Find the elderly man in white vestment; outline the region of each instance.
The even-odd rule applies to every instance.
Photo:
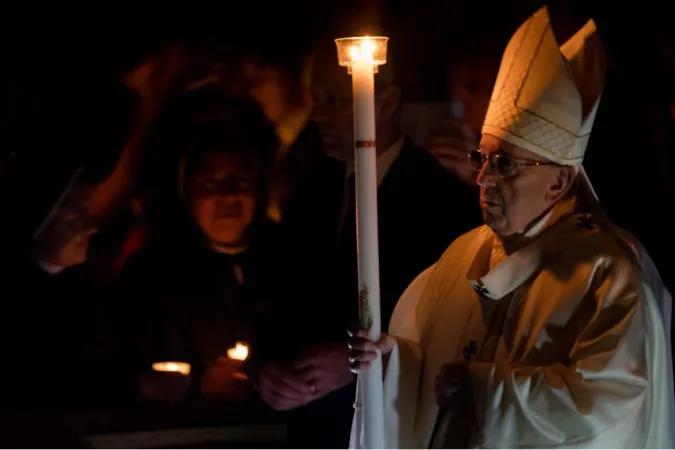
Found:
[[[647,253],[630,235],[609,223],[581,166],[602,91],[605,67],[603,47],[592,19],[560,48],[551,29],[547,8],[540,9],[518,29],[505,50],[484,125],[480,148],[469,155],[481,189],[480,200],[486,225],[457,238],[438,262],[414,280],[397,304],[387,335],[378,343],[369,342],[361,330],[350,341],[350,360],[354,371],[365,370],[378,353],[384,354],[386,443],[389,448],[553,447],[600,448],[672,448],[673,409],[672,366],[669,341],[665,329],[670,327],[670,294],[664,289]],[[364,438],[357,410],[352,436],[352,447],[361,447]]]

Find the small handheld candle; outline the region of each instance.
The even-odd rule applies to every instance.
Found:
[[[241,342],[237,342],[235,347],[228,349],[227,354],[228,358],[233,360],[244,361],[247,359],[249,350],[247,345]]]
[[[153,371],[164,372],[173,372],[188,376],[191,371],[191,365],[187,363],[181,362],[157,362],[152,365]]]
[[[384,37],[350,37],[336,40],[339,65],[347,68],[352,77],[353,98],[356,192],[356,217],[359,290],[358,295],[361,327],[368,332],[371,340],[378,341],[381,335],[377,198],[376,144],[374,78],[379,65],[385,64],[388,38]],[[364,373],[359,374],[356,408],[357,424],[363,428],[366,448],[385,448],[382,369],[382,360],[379,356],[371,364],[370,368]]]

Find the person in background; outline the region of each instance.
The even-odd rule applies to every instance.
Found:
[[[312,119],[317,123],[322,146],[326,154],[342,162],[343,170],[340,185],[343,190],[340,232],[334,277],[318,289],[323,293],[329,285],[337,300],[325,299],[321,307],[327,313],[314,316],[311,321],[339,331],[312,345],[301,340],[294,343],[301,351],[284,366],[272,361],[260,372],[259,387],[263,399],[274,408],[292,410],[291,438],[294,445],[301,447],[342,448],[348,445],[346,437],[351,422],[354,393],[353,377],[344,359],[345,328],[357,319],[357,271],[353,164],[351,80],[345,70],[336,64],[334,43],[327,39],[332,51],[323,51],[318,47],[310,61],[311,89],[313,100]],[[428,264],[437,259],[453,238],[481,221],[478,209],[472,201],[463,208],[460,204],[472,198],[472,189],[454,180],[433,157],[407,140],[400,130],[400,91],[393,79],[393,71],[384,65],[377,76],[377,110],[380,244],[382,316],[385,330],[395,302],[409,281]],[[300,381],[309,381],[313,389],[310,405],[283,380],[299,375]],[[286,327],[307,329],[307,324],[301,322],[303,316],[299,314],[285,323]],[[282,376],[277,375],[280,366],[293,368]],[[308,307],[316,311],[317,307],[310,303]],[[354,302],[343,302],[351,297]]]
[[[396,81],[395,58],[391,58],[375,76],[375,99],[377,142],[378,210],[382,322],[385,331],[396,301],[405,288],[418,273],[438,258],[453,239],[480,223],[480,212],[474,201],[474,190],[452,177],[425,149],[415,146],[404,134],[401,128],[401,90]],[[346,190],[339,245],[341,271],[346,280],[347,294],[353,296],[355,302],[346,304],[356,313],[357,273],[352,89],[351,78],[344,69],[328,58],[335,58],[335,52],[317,50],[312,77],[312,90],[315,101],[313,116],[318,123],[326,151],[343,161],[346,167]],[[388,52],[395,54],[395,47]]]
[[[104,139],[109,154],[107,163],[111,168],[92,193],[91,212],[100,218],[100,230],[92,239],[90,257],[90,263],[96,284],[103,290],[108,289],[118,274],[123,261],[148,243],[150,238],[145,231],[145,212],[140,212],[138,207],[141,199],[145,208],[155,192],[141,169],[147,160],[148,144],[157,127],[157,123],[167,103],[183,88],[190,54],[180,43],[168,41],[144,53],[127,66],[119,69],[120,74],[114,77],[114,89],[109,95],[115,100],[104,103],[110,124],[107,130],[96,131],[95,139]],[[105,84],[98,89],[105,89]]]
[[[113,123],[113,132],[96,130],[95,139],[105,135],[106,145],[113,157],[109,162],[112,169],[97,187],[91,202],[91,209],[101,220],[101,228],[93,240],[90,259],[97,282],[103,289],[108,288],[119,272],[122,263],[131,255],[151,242],[158,234],[151,231],[152,226],[149,211],[154,211],[160,188],[155,173],[165,173],[163,164],[169,159],[152,154],[152,142],[162,126],[166,125],[164,118],[168,104],[188,90],[194,88],[194,83],[208,77],[222,45],[212,48],[213,41],[208,32],[192,42],[159,33],[147,48],[141,41],[129,52],[132,57],[126,64],[113,63],[114,89],[108,94],[113,98],[112,105],[106,104],[106,114],[110,116],[110,110],[117,111],[109,121]]]
[[[255,382],[261,397],[272,409],[289,411],[289,442],[296,447],[332,447],[343,438],[333,428],[317,427],[334,409],[334,399],[330,398],[310,408],[300,408],[351,383],[353,376],[343,364],[345,346],[335,343],[344,340],[344,324],[348,321],[346,310],[328,303],[317,305],[315,295],[327,286],[337,286],[337,245],[344,193],[344,163],[326,155],[317,124],[311,118],[313,103],[310,89],[311,61],[307,52],[288,54],[270,48],[251,53],[242,67],[248,95],[259,103],[266,115],[275,125],[280,144],[270,178],[268,216],[278,224],[284,244],[284,266],[296,268],[297,272],[288,278],[289,290],[293,295],[279,299],[267,322],[272,339],[265,343],[264,358],[259,353],[251,367],[250,376]]]
[[[115,364],[116,346],[110,323],[102,301],[101,292],[95,288],[86,263],[90,240],[97,230],[97,220],[89,208],[92,193],[97,181],[84,166],[72,169],[44,159],[36,164],[26,148],[20,150],[2,183],[2,205],[6,215],[3,225],[2,257],[5,262],[3,282],[6,294],[3,310],[2,344],[3,358],[11,369],[4,374],[3,406],[27,408],[51,407],[56,408],[99,406],[124,403],[127,399],[120,395],[124,390],[124,377]],[[44,133],[54,138],[59,135]]]
[[[489,103],[493,83],[496,76],[500,55],[489,40],[466,38],[462,40],[474,43],[455,50],[449,71],[448,93],[451,100],[449,113],[432,132],[429,142],[429,152],[440,161],[445,168],[462,181],[475,187],[475,176],[468,161],[467,154],[477,146],[483,119]]]
[[[306,52],[299,51],[282,58],[276,56],[274,49],[262,49],[250,54],[242,64],[242,73],[248,95],[260,105],[266,116],[274,124],[280,144],[271,173],[267,213],[269,218],[278,223],[288,237],[298,245],[311,244],[303,250],[316,259],[324,257],[335,247],[337,232],[339,225],[342,190],[343,167],[339,162],[325,154],[316,125],[310,118],[313,106],[309,83],[311,67]]]
[[[128,361],[137,375],[140,394],[143,400],[176,402],[190,399],[230,399],[248,396],[250,385],[238,381],[234,374],[244,370],[239,361],[228,360],[227,351],[240,343],[249,346],[252,354],[257,352],[255,331],[272,292],[278,296],[284,290],[276,280],[280,265],[274,263],[277,257],[275,225],[265,217],[266,175],[277,145],[274,129],[252,101],[219,96],[214,93],[199,98],[210,99],[208,105],[193,104],[195,118],[206,108],[213,108],[211,117],[183,124],[181,129],[165,130],[183,151],[177,178],[177,190],[180,208],[174,216],[164,217],[173,232],[129,258],[115,286],[114,301],[127,336]],[[188,362],[192,369],[189,375],[152,371],[152,363],[164,361]]]

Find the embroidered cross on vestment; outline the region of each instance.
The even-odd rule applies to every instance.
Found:
[[[471,356],[476,354],[477,352],[477,345],[475,341],[471,340],[463,349],[462,352],[464,357],[467,362],[470,362],[471,358]]]
[[[582,229],[591,230],[595,229],[595,222],[591,216],[582,216],[578,218],[577,228]]]
[[[488,295],[489,293],[488,289],[485,287],[484,283],[480,280],[479,279],[473,287],[476,292],[480,295]]]

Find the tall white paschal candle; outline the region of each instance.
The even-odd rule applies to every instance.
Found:
[[[369,332],[369,337],[376,342],[381,338],[381,329],[378,228],[375,107],[374,78],[377,66],[386,62],[386,48],[387,38],[377,37],[336,39],[340,64],[347,66],[352,76],[353,94],[355,160],[357,248],[359,292],[358,296],[361,327]],[[383,398],[382,361],[381,355],[372,364],[368,370],[359,375],[356,408],[356,420],[361,420],[364,433],[364,443],[367,448],[385,448]]]

